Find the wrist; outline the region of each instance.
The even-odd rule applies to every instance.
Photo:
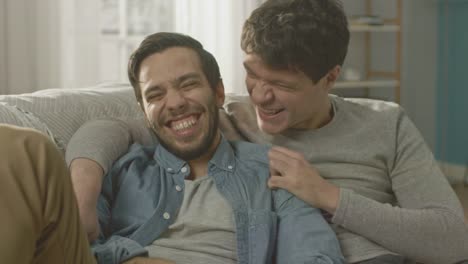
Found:
[[[340,188],[332,184],[328,184],[328,185],[323,195],[324,199],[322,204],[321,209],[331,214],[334,214],[338,206],[340,197]]]

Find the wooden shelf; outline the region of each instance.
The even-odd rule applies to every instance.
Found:
[[[368,25],[350,24],[349,28],[351,32],[396,32],[400,31],[400,26],[398,25],[387,24],[381,25]]]
[[[359,76],[363,80],[353,81],[348,81],[344,80],[336,82],[336,92],[345,95],[353,96],[358,93],[363,94],[364,97],[387,98],[397,103],[400,103],[401,73],[402,31],[402,16],[403,0],[386,1],[368,0],[360,0],[361,5],[355,0],[356,6],[350,9],[348,13],[349,31],[353,34],[351,39],[355,45],[350,45],[349,57],[354,61],[345,63],[343,73],[347,67],[359,69]],[[394,9],[394,12],[386,12],[387,9]],[[356,56],[351,55],[352,51],[356,52]],[[376,45],[383,45],[382,49]],[[387,49],[392,50],[386,54]],[[385,36],[385,43],[382,41]]]
[[[333,87],[340,89],[362,88],[391,88],[398,87],[401,83],[397,80],[369,80],[367,81],[342,81],[336,82],[335,86]]]

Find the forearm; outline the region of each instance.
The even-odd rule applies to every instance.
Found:
[[[71,139],[67,146],[66,155],[66,162],[70,165],[73,160],[79,158],[86,158],[94,161],[99,164],[106,174],[114,161],[127,152],[130,145],[136,142],[145,145],[153,143],[153,139],[143,120],[127,120],[110,119],[106,120],[96,120],[88,122],[78,129]]]
[[[104,175],[103,170],[100,165],[93,161],[88,159],[74,159],[70,166],[71,177],[75,194],[77,199],[78,206],[80,214],[80,219],[88,236],[89,241],[93,241],[99,236],[99,228],[97,216],[97,203],[101,188]]]
[[[340,195],[340,202],[332,221],[355,233],[367,238],[394,252],[424,263],[452,263],[468,257],[468,231],[457,211],[445,206],[439,206],[435,203],[419,209],[409,209],[397,207],[375,201],[343,188]]]

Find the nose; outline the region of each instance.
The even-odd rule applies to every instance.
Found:
[[[182,110],[184,110],[187,104],[187,100],[181,92],[177,90],[173,91],[168,92],[166,99],[166,107],[171,111],[176,113]]]
[[[259,80],[253,87],[250,92],[250,94],[252,101],[256,104],[264,104],[270,102],[274,97],[273,91],[271,86],[267,83],[263,81]]]

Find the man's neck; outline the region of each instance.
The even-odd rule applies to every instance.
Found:
[[[198,179],[207,175],[208,163],[211,159],[216,151],[217,148],[221,140],[221,134],[218,132],[213,143],[210,147],[207,152],[198,158],[190,161],[188,161],[190,168],[191,173],[187,180],[194,180]]]

